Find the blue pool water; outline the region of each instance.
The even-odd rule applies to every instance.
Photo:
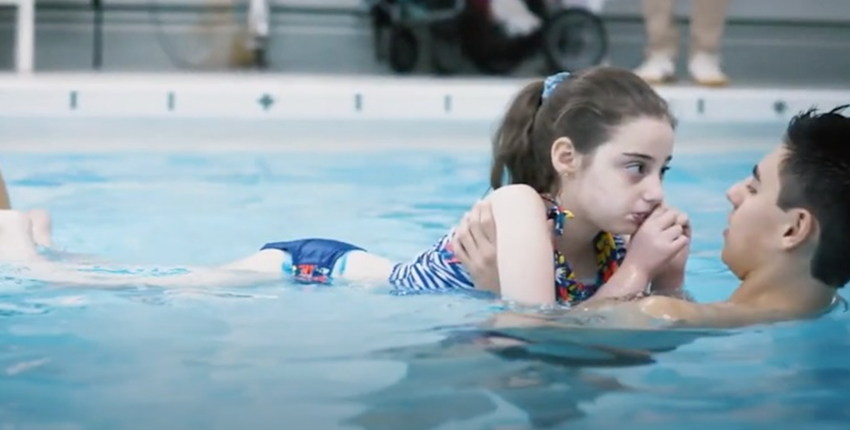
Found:
[[[654,354],[651,360],[636,362],[575,344],[536,355],[495,355],[457,337],[463,327],[485,321],[494,311],[487,301],[450,295],[395,297],[359,288],[304,288],[283,282],[246,289],[167,291],[128,287],[117,290],[68,288],[25,282],[9,271],[0,280],[0,429],[338,429],[392,430],[529,428],[634,429],[819,429],[846,428],[850,382],[848,316],[838,311],[819,320],[701,336],[693,333],[653,333],[651,340],[634,333],[611,333],[611,343],[640,348],[643,342],[679,348]],[[486,189],[488,154],[472,150],[420,150],[318,153],[5,154],[1,161],[16,207],[44,207],[53,214],[55,244],[70,251],[95,254],[116,262],[158,267],[213,265],[254,252],[263,242],[315,235],[350,241],[395,259],[406,259],[441,236]],[[700,301],[724,299],[737,284],[718,259],[726,213],[725,188],[748,173],[762,151],[741,151],[731,154],[691,152],[677,157],[667,183],[668,200],[691,213],[696,237],[688,270],[688,288]]]

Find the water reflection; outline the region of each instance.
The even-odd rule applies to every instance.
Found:
[[[467,421],[481,418],[515,422],[507,409],[499,406],[503,401],[522,412],[524,420],[534,428],[551,428],[585,416],[579,404],[593,401],[608,393],[634,391],[615,378],[593,371],[599,368],[642,366],[655,363],[655,355],[671,350],[705,336],[717,336],[723,333],[696,331],[579,330],[554,332],[550,329],[525,328],[521,329],[471,330],[450,331],[444,340],[436,343],[384,350],[373,354],[372,358],[405,362],[408,370],[402,379],[387,388],[358,397],[353,400],[365,406],[365,410],[343,422],[367,430],[389,430],[393,429],[430,430],[455,421]]]

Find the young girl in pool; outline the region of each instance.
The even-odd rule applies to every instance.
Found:
[[[198,270],[185,274],[138,279],[92,272],[83,277],[68,271],[40,271],[42,279],[103,286],[132,281],[174,287],[193,285],[237,285],[278,278],[282,271],[300,282],[328,283],[335,279],[390,284],[397,294],[476,289],[491,291],[505,299],[531,305],[570,304],[598,297],[624,296],[644,292],[652,281],[653,287],[676,288],[683,275],[688,243],[684,218],[675,210],[662,208],[662,178],[672,155],[674,123],[665,101],[641,79],[628,71],[612,68],[594,68],[573,76],[563,72],[525,86],[512,102],[494,139],[491,184],[494,191],[485,198],[491,205],[499,240],[497,246],[498,282],[476,286],[470,274],[457,259],[451,243],[452,231],[409,262],[395,263],[350,244],[328,239],[305,239],[265,244],[258,253],[214,270]],[[26,224],[28,220],[10,215],[8,224]],[[625,235],[632,235],[627,255]],[[27,234],[21,233],[17,243],[25,243]],[[20,226],[22,233],[31,229]]]
[[[663,208],[662,179],[671,158],[674,137],[672,116],[665,101],[647,84],[629,71],[605,67],[574,74],[560,73],[527,85],[513,100],[495,136],[490,184],[494,191],[486,197],[492,207],[498,238],[497,254],[499,283],[477,287],[497,293],[506,299],[533,305],[579,302],[591,298],[630,295],[645,291],[650,283],[659,288],[672,289],[680,287],[689,241],[686,218],[675,210]],[[284,272],[303,282],[327,283],[333,279],[388,283],[399,293],[477,289],[468,271],[457,261],[449,233],[409,262],[395,263],[348,243],[323,238],[266,243],[258,253],[224,267],[265,272]],[[625,235],[632,235],[627,253]]]

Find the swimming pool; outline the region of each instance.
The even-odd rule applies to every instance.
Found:
[[[740,429],[843,428],[850,414],[845,406],[850,387],[848,317],[840,311],[813,322],[785,324],[703,337],[675,333],[654,335],[654,343],[682,346],[672,351],[655,354],[651,362],[635,362],[572,345],[549,357],[496,356],[461,340],[465,328],[488,319],[494,309],[485,301],[452,295],[395,297],[358,288],[312,288],[281,284],[215,291],[166,291],[130,287],[118,290],[68,289],[23,282],[7,271],[0,285],[0,429],[197,429],[268,428],[329,429],[612,428],[653,429],[707,428]],[[5,153],[0,161],[16,207],[44,207],[53,214],[55,244],[73,251],[107,256],[111,261],[155,267],[216,264],[250,253],[267,241],[314,235],[348,240],[395,259],[407,258],[440,236],[486,190],[487,144],[382,145],[379,150],[347,142],[330,151],[316,149],[308,137],[277,136],[302,141],[285,149],[231,146],[231,151],[206,151],[203,141],[173,142],[175,150],[116,150],[103,140],[83,151],[63,150]],[[716,150],[721,141],[696,143],[701,132],[683,135],[667,184],[669,200],[692,215],[696,237],[689,267],[688,289],[700,300],[724,299],[736,284],[717,259],[727,210],[723,190],[747,172],[781,132],[781,123],[765,127],[755,138],[729,128],[719,134],[726,140],[746,140],[733,152]],[[622,346],[641,345],[636,333],[614,333]],[[195,124],[209,130],[228,127],[214,121]],[[135,122],[135,130],[158,125]]]

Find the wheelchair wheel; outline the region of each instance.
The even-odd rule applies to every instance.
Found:
[[[510,74],[518,67],[521,62],[521,60],[513,58],[489,58],[485,59],[478,59],[473,62],[480,71],[488,75],[502,76]]]
[[[458,21],[448,21],[433,24],[429,27],[429,31],[431,42],[430,49],[432,70],[438,75],[442,76],[453,75],[457,73],[462,69],[464,59],[460,47],[460,35],[457,27]]]
[[[380,62],[386,59],[386,53],[384,49],[384,41],[385,29],[391,25],[391,19],[386,10],[377,5],[373,5],[369,11],[372,34],[373,47],[375,55],[375,59]]]
[[[398,73],[410,73],[416,67],[419,57],[419,44],[413,32],[409,29],[398,26],[392,26],[390,30],[389,39],[389,49],[388,58],[391,69]]]
[[[587,10],[578,8],[571,8],[555,13],[543,29],[543,41],[542,46],[546,60],[552,72],[565,71],[576,71],[600,64],[607,54],[609,49],[607,32],[603,22],[598,16]]]

